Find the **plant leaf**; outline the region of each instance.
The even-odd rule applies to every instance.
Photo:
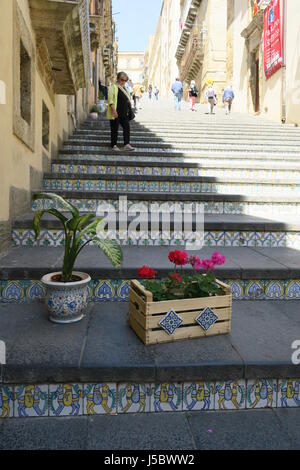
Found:
[[[44,214],[48,213],[56,217],[57,218],[65,225],[68,219],[61,213],[58,210],[54,209],[50,209],[46,210],[42,210],[36,211],[33,220],[33,229],[35,233],[35,239],[39,238],[40,232],[40,226],[41,220]]]
[[[98,246],[108,258],[112,263],[114,267],[121,267],[123,260],[123,253],[121,248],[117,241],[113,240],[105,240],[97,239],[98,238],[94,239],[94,244]]]
[[[44,199],[48,199],[58,204],[63,208],[71,212],[74,218],[75,217],[79,217],[80,215],[79,210],[74,206],[70,203],[60,196],[54,193],[36,193],[32,196],[33,201]]]

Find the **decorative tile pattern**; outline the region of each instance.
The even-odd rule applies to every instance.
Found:
[[[237,381],[217,382],[215,388],[215,410],[221,410],[244,409],[246,406],[246,385],[244,380]]]
[[[183,411],[209,411],[214,409],[214,385],[210,383],[200,382],[194,383],[184,383],[183,388]]]
[[[164,330],[167,334],[171,336],[181,325],[183,322],[182,318],[174,311],[170,310],[159,323],[159,324]]]
[[[182,411],[183,403],[183,398],[182,396],[183,388],[182,384],[176,383],[165,383],[161,384],[152,384],[151,389],[151,412],[171,412]]]
[[[261,408],[276,408],[277,398],[277,380],[265,379],[259,379],[257,380],[248,380],[247,385],[247,397],[246,406],[248,409]]]
[[[206,307],[196,319],[196,321],[201,327],[204,331],[208,331],[218,320],[219,318],[215,313],[213,310],[208,307]]]
[[[14,392],[12,387],[3,385],[0,385],[0,418],[8,418],[13,417],[14,413]]]
[[[87,415],[116,414],[117,412],[117,384],[107,383],[109,384],[84,384],[84,414]]]
[[[278,383],[278,392],[277,407],[284,408],[289,407],[300,407],[300,379],[288,379],[284,380],[280,379]]]
[[[49,412],[48,395],[48,385],[22,385],[15,387],[14,417],[37,417],[48,416]]]
[[[60,384],[58,385],[50,385],[49,390],[50,412],[50,416],[54,417],[63,416],[78,416],[83,414],[83,385],[77,384]]]
[[[125,413],[137,413],[150,412],[150,385],[142,384],[123,383],[118,385],[118,413],[122,414]]]

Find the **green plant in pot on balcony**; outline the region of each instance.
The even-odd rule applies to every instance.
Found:
[[[90,116],[93,120],[97,120],[98,118],[98,113],[99,111],[97,105],[93,105],[90,109]]]
[[[103,219],[97,218],[95,213],[81,215],[78,209],[63,198],[55,194],[43,193],[37,193],[33,195],[33,201],[44,200],[49,200],[52,207],[36,211],[33,220],[33,227],[36,239],[40,236],[41,222],[44,214],[49,214],[60,220],[64,230],[64,254],[62,271],[49,274],[42,278],[42,282],[47,291],[46,302],[50,315],[50,320],[57,323],[73,323],[81,320],[88,305],[89,297],[89,284],[91,279],[88,274],[74,271],[74,267],[77,257],[86,246],[92,242],[101,249],[115,267],[120,267],[122,263],[123,259],[122,249],[116,240],[111,240],[99,235],[103,228]]]

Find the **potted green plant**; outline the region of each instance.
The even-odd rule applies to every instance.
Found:
[[[59,208],[49,208],[36,211],[33,220],[33,228],[37,239],[40,233],[41,220],[45,213],[50,214],[59,219],[62,224],[64,231],[64,254],[62,271],[48,274],[42,278],[42,282],[46,289],[47,293],[46,298],[46,304],[50,314],[50,320],[56,323],[73,323],[82,320],[89,299],[89,282],[92,280],[88,274],[74,271],[74,267],[77,257],[86,246],[92,242],[102,250],[115,267],[120,267],[122,263],[123,259],[122,249],[116,240],[111,240],[100,237],[97,234],[101,228],[102,219],[96,217],[95,213],[81,215],[78,209],[63,198],[55,194],[43,193],[37,193],[33,195],[33,201],[42,200],[49,200]]]
[[[91,108],[90,111],[90,116],[93,120],[97,120],[98,118],[98,113],[99,111],[97,105],[94,104]]]

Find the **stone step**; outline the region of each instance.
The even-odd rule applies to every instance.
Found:
[[[241,215],[204,215],[204,226],[200,231],[195,215],[190,217],[185,216],[180,224],[174,221],[174,213],[170,215],[169,221],[162,222],[162,214],[154,227],[156,220],[151,213],[144,214],[139,217],[140,225],[133,224],[135,216],[129,216],[126,225],[128,231],[124,231],[124,224],[116,213],[114,237],[123,245],[156,246],[186,246],[193,236],[202,241],[205,246],[215,246],[219,247],[232,246],[288,247],[300,250],[300,217],[286,218],[282,216],[280,220],[271,220]],[[14,246],[51,246],[56,247],[64,245],[64,233],[60,221],[48,214],[43,217],[41,225],[41,232],[37,241],[32,228],[33,211],[17,219],[13,224],[12,239]]]
[[[110,191],[114,190],[120,192],[142,192],[146,191],[153,192],[186,193],[212,193],[225,194],[256,195],[260,194],[267,195],[277,195],[279,190],[281,195],[290,196],[300,196],[300,187],[297,180],[293,179],[287,182],[282,180],[267,181],[261,178],[255,181],[250,181],[246,178],[238,178],[234,179],[228,178],[202,177],[182,176],[183,177],[171,176],[162,176],[134,175],[130,176],[122,175],[80,175],[80,177],[70,174],[64,175],[57,173],[46,174],[43,183],[44,190],[68,190],[72,191],[77,190],[89,192],[92,191]]]
[[[131,127],[131,135],[142,138],[169,138],[178,138],[179,136],[183,139],[200,138],[209,136],[225,138],[235,139],[244,138],[246,137],[253,140],[264,139],[271,140],[275,138],[289,139],[289,140],[293,141],[293,139],[300,140],[300,131],[287,132],[280,129],[266,131],[259,127],[255,132],[251,132],[247,129],[243,130],[238,130],[234,128],[228,129],[224,129],[220,128],[216,129],[209,127],[205,129],[201,128],[192,129],[188,132],[184,131],[174,130],[171,129],[163,131],[157,130],[154,132],[146,128]],[[95,137],[110,136],[111,133],[109,128],[103,129],[78,129],[72,134],[75,136],[86,137],[91,136]],[[120,133],[122,130],[120,127]]]
[[[159,146],[163,148],[170,146],[172,147],[176,146],[183,147],[200,146],[200,149],[203,144],[215,144],[217,139],[218,144],[232,144],[233,140],[232,136],[216,136],[212,135],[194,136],[191,140],[191,136],[179,135],[167,137],[165,136],[160,138],[156,136],[141,136],[131,133],[131,144],[139,147],[148,146]],[[73,136],[64,143],[71,146],[73,142],[79,143],[82,142],[111,143],[110,135],[81,135],[73,134]],[[260,141],[260,146],[262,141],[266,147],[270,145],[282,147],[288,146],[293,147],[299,147],[300,137],[297,139],[293,138],[289,139],[285,136],[280,139],[271,136],[269,137],[262,137]],[[247,136],[234,137],[234,144],[238,143],[242,146],[253,145],[258,145],[258,141],[257,136],[252,138]]]
[[[232,152],[237,151],[252,152],[259,151],[257,152],[283,153],[286,155],[292,155],[300,157],[299,146],[297,145],[288,145],[285,143],[268,145],[259,143],[245,143],[241,144],[240,142],[220,142],[212,139],[211,142],[207,141],[198,145],[194,142],[190,144],[185,143],[173,145],[161,142],[157,143],[142,143],[144,144],[135,143],[135,147],[141,152],[162,152],[168,150],[178,153],[182,150],[188,150],[195,151],[199,150],[204,151],[204,150],[209,151],[218,150],[223,152],[228,151]],[[69,150],[80,151],[81,149],[86,150],[97,150],[104,151],[107,149],[111,149],[107,139],[107,146],[104,142],[85,140],[69,140],[64,145],[64,150]]]
[[[216,276],[230,285],[235,300],[300,300],[300,254],[298,250],[286,248],[236,247],[225,247],[220,250],[227,258],[226,265],[216,269]],[[113,268],[110,263],[97,247],[89,246],[80,254],[75,266],[75,270],[89,273],[92,278],[90,285],[91,299],[96,302],[107,301],[123,301],[128,299],[129,287],[129,280],[137,278],[137,268],[147,264],[157,271],[157,278],[165,277],[173,270],[172,266],[168,259],[169,247],[157,246],[153,247],[127,246],[123,247],[124,261],[121,269]],[[2,254],[0,260],[0,302],[7,303],[22,303],[44,298],[45,292],[40,280],[46,273],[59,271],[62,266],[64,252],[63,247],[56,248],[48,247],[17,247],[11,249],[8,253]],[[200,252],[190,251],[189,254],[199,254],[202,259],[210,258],[216,247],[204,247]],[[184,271],[189,273],[189,268]]]
[[[222,408],[234,410],[238,409],[299,407],[297,392],[299,380],[299,367],[291,362],[291,345],[294,339],[295,331],[299,330],[299,318],[296,302],[269,301],[233,302],[232,330],[230,335],[225,335],[145,347],[128,325],[128,303],[92,305],[84,319],[78,324],[62,326],[51,324],[41,304],[23,305],[0,304],[0,324],[1,336],[7,347],[7,362],[2,367],[2,381],[0,386],[10,417],[19,418],[24,394],[26,387],[32,385],[41,391],[37,407],[25,409],[29,416],[54,416],[54,411],[60,410],[56,416],[69,416],[67,428],[71,427],[70,415],[76,411],[80,415],[88,414],[87,395],[94,391],[95,384],[108,384],[110,398],[106,407],[92,406],[94,413],[125,413],[127,404],[129,414],[143,409],[141,402],[130,406],[126,399],[126,385],[145,392],[145,412],[154,411],[154,392],[163,382],[168,386],[174,383],[176,411],[195,411],[203,408],[204,402],[193,402],[192,391],[203,384],[207,393],[206,411],[218,410]],[[78,398],[75,409],[64,405],[60,408],[56,397],[60,390],[65,390],[66,384],[71,384],[72,393]],[[237,386],[237,402],[226,397],[226,402],[220,400],[224,394],[225,381],[228,389]],[[255,395],[257,387],[268,390],[268,399]],[[286,396],[287,382],[295,393],[292,399]],[[162,410],[171,411],[170,405],[162,404]],[[257,420],[262,411],[256,410]],[[141,416],[135,416],[139,423]],[[3,432],[7,423],[3,423]],[[29,394],[33,388],[28,387]]]
[[[152,206],[159,206],[162,204],[167,204],[163,207],[173,207],[177,202],[183,210],[195,210],[197,204],[203,204],[204,213],[211,214],[244,214],[254,216],[261,216],[265,217],[278,216],[282,214],[289,216],[294,215],[300,215],[300,198],[295,196],[293,197],[283,197],[279,194],[275,196],[255,195],[257,196],[201,193],[183,193],[155,192],[151,193],[127,192],[123,191],[121,196],[123,201],[127,199],[128,210],[135,210],[139,212],[148,212]],[[118,210],[120,201],[119,200],[120,194],[116,191],[89,192],[88,197],[85,191],[63,191],[59,190],[51,191],[47,192],[53,192],[67,199],[81,211],[86,212],[95,211],[108,204],[112,206],[113,210]],[[53,203],[41,200],[33,204],[33,209],[40,209],[53,207]]]

